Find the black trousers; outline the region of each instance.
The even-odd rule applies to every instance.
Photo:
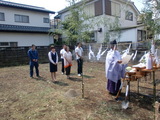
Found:
[[[78,74],[82,74],[82,72],[83,60],[81,59],[77,59],[77,63],[78,67],[77,70]]]
[[[61,58],[62,63],[62,67],[61,71],[64,73],[65,72],[64,65],[64,60],[65,59]]]
[[[64,70],[66,70],[66,75],[70,75],[71,67],[70,65],[69,67],[68,67]]]

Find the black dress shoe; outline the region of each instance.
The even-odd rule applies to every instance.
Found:
[[[113,93],[109,92],[110,95],[116,96],[117,94],[118,93]]]

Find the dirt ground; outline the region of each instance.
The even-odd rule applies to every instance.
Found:
[[[125,84],[122,89],[121,101],[115,101],[115,96],[110,95],[106,89],[106,83],[105,72],[103,63],[84,62],[84,74],[85,98],[82,100],[81,89],[82,78],[77,76],[77,65],[74,60],[71,72],[71,79],[67,79],[66,75],[62,75],[60,71],[61,63],[60,62],[58,66],[57,79],[59,82],[55,84],[51,80],[49,69],[49,64],[40,64],[39,68],[40,72],[41,78],[29,78],[29,65],[12,67],[0,68],[0,120],[57,120],[153,120],[154,116],[153,101],[152,97],[153,89],[152,81],[149,76],[147,81],[141,78],[140,85],[140,95],[137,94],[137,82],[135,81],[131,82],[131,88],[129,108],[124,111],[121,107],[122,101],[124,100]],[[73,98],[65,96],[65,94],[69,89],[73,89],[77,92],[78,96]],[[160,97],[160,83],[157,86],[157,97]],[[160,78],[160,73],[158,70],[156,73],[156,78]]]

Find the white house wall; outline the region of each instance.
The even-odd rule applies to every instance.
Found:
[[[133,48],[136,48],[137,36],[137,28],[133,28],[135,29],[122,30],[121,33],[121,35],[118,41],[121,42],[132,42],[133,44],[132,43]]]
[[[62,14],[61,15],[61,20],[64,21],[68,16],[69,18],[70,12],[71,11],[68,11]]]
[[[156,40],[160,40],[160,34],[157,35],[156,34],[154,39]]]
[[[88,23],[95,27],[92,27],[88,30],[91,31],[96,31],[100,28],[102,28],[102,32],[96,32],[97,43],[102,43],[104,42],[106,37],[106,33],[109,32],[109,26],[114,24],[115,18],[115,16],[103,14],[103,15],[98,16],[91,18],[92,20],[90,22],[86,21],[83,23]],[[137,14],[138,14],[136,10],[131,6],[120,0],[111,0],[112,2],[119,3],[120,5],[121,12],[120,13],[120,17],[118,17],[120,26],[119,26],[120,28],[127,27],[132,27],[137,25]],[[136,42],[137,40],[137,28],[129,30],[130,29],[128,29],[121,32],[121,36],[120,41],[129,41]],[[125,21],[126,11],[132,12],[133,14],[133,21],[127,20],[126,19]],[[67,16],[68,16],[70,12],[68,11],[61,14],[61,20],[64,21],[66,17]],[[114,36],[110,36],[110,40],[117,39],[118,37],[118,35]],[[128,36],[129,33],[132,36]],[[93,2],[92,4],[94,4]]]
[[[119,4],[120,6],[120,11],[121,9],[120,13],[120,17],[118,17],[121,25],[121,27],[128,27],[137,25],[137,15],[135,9],[132,8],[134,7],[131,7],[128,3],[122,2],[120,1],[122,0],[111,0],[111,2],[114,2]],[[133,21],[127,20],[125,20],[125,15],[126,11],[132,12],[133,14]],[[110,17],[115,17],[113,16],[107,16]]]
[[[47,13],[33,11],[20,9],[15,8],[5,7],[1,6],[0,8],[0,12],[4,13],[5,15],[5,21],[0,21],[0,24],[5,24],[16,25],[31,26],[46,27],[50,27],[50,24],[48,23],[43,23],[43,18],[49,18],[49,14]],[[14,14],[24,15],[29,16],[29,23],[25,23],[15,22]]]
[[[137,25],[137,17],[134,9],[130,6],[125,4],[121,4],[121,8],[122,12],[121,10],[121,16],[120,21],[121,27],[128,27]],[[125,18],[126,11],[132,12],[133,14],[133,21],[127,20]]]
[[[35,44],[37,46],[48,46],[48,45],[53,43],[53,37],[48,35],[49,34],[45,34],[41,33],[42,34],[36,33],[14,33],[0,32],[0,42],[18,42],[18,46],[32,46],[30,45]]]

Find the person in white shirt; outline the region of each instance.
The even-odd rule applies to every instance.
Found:
[[[69,48],[67,45],[66,49],[66,53],[65,51],[63,58],[64,56],[64,67],[66,71],[67,78],[69,79],[70,78],[70,74],[72,63],[72,55],[70,51],[69,52]]]
[[[76,58],[78,67],[77,72],[78,72],[78,76],[81,76],[82,74],[83,58],[82,56],[83,54],[83,50],[81,46],[82,44],[81,43],[77,43],[77,47],[75,48]]]
[[[62,68],[61,71],[63,75],[65,71],[64,66],[64,57],[63,56],[65,52],[66,46],[67,45],[63,45],[63,47],[60,51],[61,58],[62,64]]]
[[[58,55],[56,51],[54,46],[52,44],[50,48],[51,48],[51,50],[48,54],[49,59],[50,63],[50,67],[51,77],[53,82],[56,82],[56,75],[57,69],[58,59]]]

